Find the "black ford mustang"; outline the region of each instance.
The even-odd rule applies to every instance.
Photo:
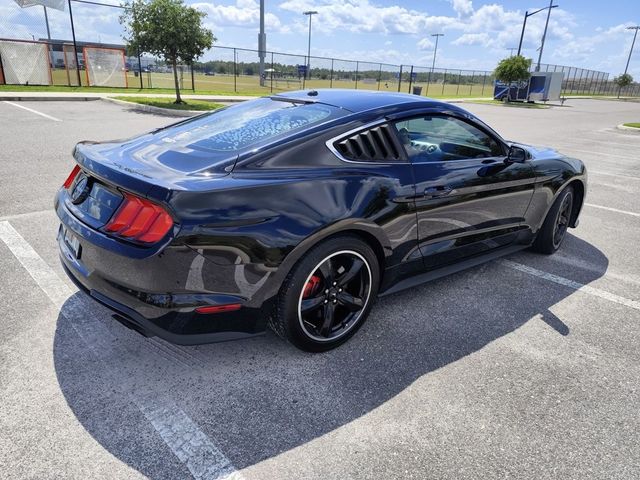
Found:
[[[547,254],[559,249],[567,228],[576,226],[586,190],[586,171],[583,163],[553,151],[507,142],[475,116],[456,106],[410,95],[357,91],[321,90],[293,92],[258,99],[196,117],[128,140],[102,143],[82,142],[73,150],[77,164],[57,195],[55,205],[61,223],[58,240],[64,268],[80,288],[115,311],[114,317],[129,327],[176,343],[192,344],[246,337],[263,332],[267,326],[302,349],[317,351],[331,349],[348,339],[365,321],[375,298],[528,247]]]

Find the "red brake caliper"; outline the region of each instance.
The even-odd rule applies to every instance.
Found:
[[[303,291],[303,298],[306,298],[312,295],[316,290],[321,281],[321,279],[319,276],[313,275],[306,284]]]

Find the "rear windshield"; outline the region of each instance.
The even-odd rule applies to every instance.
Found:
[[[268,141],[284,134],[303,129],[346,115],[347,111],[329,105],[313,103],[296,103],[268,98],[262,98],[241,103],[200,118],[185,122],[163,131],[164,141],[196,149],[220,151],[239,151]]]

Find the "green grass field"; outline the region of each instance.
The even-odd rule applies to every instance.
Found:
[[[398,88],[397,81],[378,82],[374,79],[361,79],[357,83],[350,79],[323,80],[315,78],[307,80],[266,78],[264,87],[259,85],[259,76],[244,76],[222,75],[208,76],[198,73],[194,74],[195,92],[192,88],[190,74],[186,73],[181,76],[182,91],[189,94],[230,95],[253,95],[257,96],[286,91],[314,88],[366,89],[396,92]],[[0,91],[75,91],[149,93],[174,93],[173,74],[156,72],[142,73],[142,90],[140,86],[141,77],[136,77],[134,72],[127,72],[127,88],[117,87],[87,87],[86,71],[80,70],[81,86],[77,86],[77,75],[74,70],[68,72],[63,69],[52,70],[53,86],[0,85]],[[436,83],[415,83],[411,86],[422,87],[422,95],[434,98],[455,98],[488,97],[492,95],[492,87],[488,84],[461,85]],[[401,92],[409,92],[409,82],[402,82]]]

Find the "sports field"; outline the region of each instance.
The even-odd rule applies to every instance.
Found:
[[[208,76],[201,73],[194,73],[194,86],[196,92],[204,92],[235,93],[247,95],[260,95],[275,92],[308,88],[328,88],[361,89],[391,91],[397,91],[398,87],[397,81],[378,81],[372,78],[361,79],[357,82],[351,79],[324,79],[314,78],[306,80],[274,78],[266,78],[264,87],[259,86],[259,77],[243,75],[238,76],[217,74],[213,76]],[[427,83],[413,83],[412,86],[422,87],[422,95],[447,98],[460,97],[478,97],[491,95],[492,91],[491,83],[488,79],[485,84],[462,85],[454,84],[430,83],[427,89]],[[173,73],[147,72],[142,72],[142,88],[147,89],[170,89],[174,88]],[[77,76],[74,70],[68,72],[63,69],[53,69],[52,74],[53,84],[57,86],[77,86]],[[126,75],[128,88],[140,88],[140,77],[136,76],[134,72],[128,71]],[[186,72],[179,76],[182,89],[191,90],[191,75]],[[80,70],[82,86],[88,86],[85,70]],[[400,91],[409,92],[409,82],[403,81]]]

